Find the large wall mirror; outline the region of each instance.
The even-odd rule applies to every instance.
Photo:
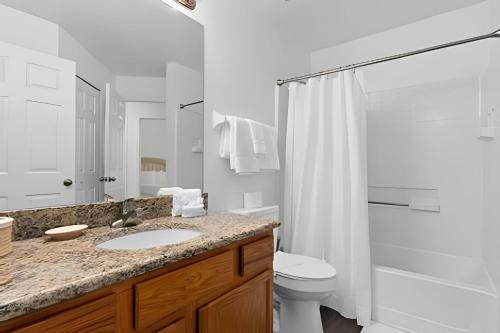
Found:
[[[0,0],[0,211],[89,203],[137,197],[156,196],[160,187],[203,188],[203,26],[158,0],[43,0]]]

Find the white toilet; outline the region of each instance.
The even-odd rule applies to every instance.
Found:
[[[315,258],[277,251],[274,258],[274,290],[280,301],[280,333],[322,333],[323,329],[320,314],[320,301],[334,293],[334,281],[336,273],[335,269],[327,263]],[[245,215],[279,220],[279,207],[274,205],[269,207],[231,210],[230,212]],[[278,229],[274,230],[276,248]]]

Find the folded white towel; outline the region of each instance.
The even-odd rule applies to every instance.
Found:
[[[182,198],[183,206],[194,204],[199,204],[202,202],[201,191],[200,189],[185,189],[181,192]]]
[[[174,195],[174,194],[180,192],[178,191],[182,191],[182,188],[180,187],[173,187],[169,188],[160,188],[158,191],[157,196],[161,196]]]
[[[254,154],[259,155],[266,154],[266,144],[265,137],[266,125],[257,122],[252,120],[249,120],[250,130],[252,139]]]
[[[193,217],[204,216],[206,213],[203,203],[198,205],[192,205],[184,206],[182,209],[182,217],[189,218]]]
[[[172,216],[181,216],[183,207],[188,206],[193,206],[203,204],[203,200],[201,196],[201,189],[184,189],[174,194],[173,201]]]
[[[251,137],[249,120],[236,117],[227,117],[230,125],[230,167],[237,174],[242,174],[255,173],[259,172],[259,162],[257,157],[254,152]]]

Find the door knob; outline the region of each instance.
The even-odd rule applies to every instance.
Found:
[[[63,182],[64,186],[68,187],[72,185],[73,183],[74,182],[70,179],[65,179]]]

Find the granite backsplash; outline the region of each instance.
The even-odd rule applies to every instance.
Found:
[[[106,226],[120,219],[122,208],[122,201],[117,202],[107,202],[97,203],[33,209],[0,212],[0,216],[6,216],[14,218],[12,239],[15,241],[34,238],[43,236],[45,231],[57,227],[78,224],[86,224],[91,228]],[[172,204],[172,196],[161,196],[163,197],[140,198],[134,200],[136,208],[143,208],[143,219],[150,219],[171,216]],[[203,194],[205,208],[208,209],[208,194]]]

